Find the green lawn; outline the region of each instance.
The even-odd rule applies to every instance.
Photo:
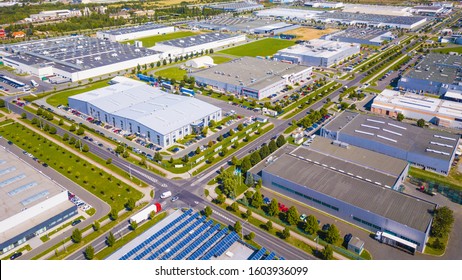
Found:
[[[460,191],[462,190],[462,174],[457,172],[455,169],[451,170],[448,176],[441,175],[428,171],[413,167],[410,167],[409,171],[409,175],[416,178],[422,179],[426,181],[432,181]]]
[[[77,89],[67,90],[62,91],[55,94],[48,98],[46,99],[47,103],[53,106],[63,105],[67,105],[68,103],[68,97],[89,91],[108,86],[108,80],[102,80],[89,85],[84,86]]]
[[[162,70],[160,70],[156,72],[155,73],[156,76],[160,76],[166,78],[172,79],[172,78],[178,81],[183,80],[185,74],[186,75],[187,74],[186,70],[181,69],[177,67],[172,67]]]
[[[247,44],[228,49],[221,51],[223,53],[238,56],[270,56],[276,53],[278,50],[289,47],[294,45],[296,43],[293,41],[277,39],[269,38],[268,39],[258,40],[254,42]]]
[[[440,53],[448,54],[449,52],[453,52],[462,53],[462,46],[458,46],[460,47],[443,48],[434,49],[433,52]]]
[[[164,41],[191,36],[199,34],[194,32],[188,31],[179,31],[181,32],[167,33],[169,34],[158,35],[150,37],[140,38],[142,39],[137,39],[137,41],[142,41],[143,45],[143,47],[150,48],[148,47],[152,47],[158,42]],[[135,40],[132,40],[123,42],[124,43],[129,43],[133,45]]]
[[[95,167],[76,155],[72,154],[65,149],[39,135],[20,124],[16,124],[0,127],[0,131],[3,137],[14,142],[19,147],[31,153],[39,159],[47,163],[50,167],[81,186],[117,210],[123,209],[125,204],[130,197],[137,201],[142,197],[141,193],[98,168]]]
[[[213,56],[212,58],[215,64],[220,64],[225,63],[233,59],[229,57],[219,56]]]

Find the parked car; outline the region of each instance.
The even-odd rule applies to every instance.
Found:
[[[14,253],[12,256],[11,254],[10,260],[13,260],[21,256],[22,256],[22,252],[18,252]]]
[[[330,224],[324,224],[322,228],[322,231],[326,231],[330,228]]]
[[[352,238],[353,237],[351,233],[349,233],[345,235],[344,240],[344,241],[347,245]]]
[[[81,222],[81,220],[79,219],[75,220],[74,220],[71,225],[74,226],[75,226]]]

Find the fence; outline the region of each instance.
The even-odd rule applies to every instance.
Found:
[[[428,190],[431,191],[437,192],[446,197],[447,197],[453,202],[460,204],[462,204],[462,191],[459,191],[444,185],[432,181],[424,180],[418,178],[412,177],[410,180],[411,183],[419,186],[423,185],[428,186]]]

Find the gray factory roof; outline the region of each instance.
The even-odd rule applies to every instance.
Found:
[[[31,41],[8,45],[6,45],[2,48],[5,52],[12,53],[6,59],[20,62],[29,65],[43,66],[47,65],[51,65],[56,68],[64,70],[71,73],[113,64],[134,59],[157,54],[158,52],[149,49],[136,47],[118,43],[82,36],[70,36],[66,37],[61,37],[42,40]]]
[[[213,9],[217,9],[227,11],[238,11],[236,12],[243,10],[247,11],[252,10],[264,8],[263,4],[244,2],[236,2],[232,3],[228,3],[218,4],[206,5],[205,7]]]
[[[385,118],[360,114],[347,111],[338,116],[330,123],[323,128],[328,131],[336,131],[342,134],[350,135],[379,143],[383,145],[397,148],[404,151],[450,161],[456,147],[460,136],[450,133],[422,128],[416,126]]]
[[[431,222],[432,216],[430,213],[436,206],[436,205],[408,195],[382,187],[349,175],[297,157],[292,155],[285,154],[268,166],[263,171],[305,187],[316,191],[333,198],[408,226],[421,231],[425,231]]]
[[[157,45],[166,45],[174,47],[183,48],[185,48],[204,44],[222,40],[229,39],[229,38],[241,36],[242,35],[219,33],[206,33],[204,34],[196,35],[172,40],[164,41],[157,43]]]
[[[238,85],[255,89],[262,89],[272,84],[281,80],[283,76],[301,72],[307,69],[307,67],[252,57],[243,57],[200,71],[191,74],[192,76],[214,80],[229,84]]]
[[[343,38],[350,38],[366,40],[371,40],[378,37],[382,36],[390,32],[385,30],[374,28],[356,28],[352,27],[332,34],[330,34],[331,40],[336,40],[334,39],[338,37]]]
[[[298,56],[300,55],[305,56],[320,57],[329,58],[340,54],[350,49],[355,48],[359,51],[359,44],[355,43],[351,43],[341,42],[319,39],[313,39],[301,44],[297,44],[293,46],[278,51],[277,55],[290,56]]]
[[[87,102],[104,111],[118,116],[136,121],[162,134],[166,134],[190,124],[221,109],[195,98],[171,94],[162,91],[158,88],[152,87],[144,84],[126,82],[120,83],[70,97],[69,100],[77,100]]]
[[[412,16],[393,16],[373,14],[354,13],[342,12],[327,12],[317,16],[317,18],[332,19],[336,19],[352,21],[362,21],[379,23],[390,24],[398,24],[407,25],[414,24],[422,20],[427,19],[424,17]]]
[[[253,32],[254,30],[269,29],[271,30],[274,29],[284,28],[289,26],[298,27],[297,25],[285,23],[286,22],[277,21],[269,19],[262,19],[251,17],[230,17],[218,16],[211,19],[195,22],[190,23],[190,26],[204,28],[214,30],[223,30],[236,31]]]
[[[417,64],[416,66],[403,76],[404,78],[408,77],[410,78],[419,79],[438,82],[446,84],[459,84],[462,80],[462,58],[461,56],[431,53],[430,53]]]
[[[150,30],[161,29],[159,28],[164,28],[167,26],[163,25],[156,24],[148,23],[150,24],[146,24],[137,26],[121,28],[110,30],[102,31],[102,33],[107,34],[115,35],[119,35],[133,33]]]

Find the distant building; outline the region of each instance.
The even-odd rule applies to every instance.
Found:
[[[344,4],[341,2],[317,2],[309,1],[304,3],[305,6],[316,8],[323,8],[336,9],[344,7]]]
[[[197,22],[193,22],[189,23],[189,26],[194,29],[195,28],[206,29],[217,31],[222,31],[239,32],[259,34],[268,34],[273,35],[277,34],[294,29],[301,27],[295,24],[279,21],[268,19],[257,19],[250,17],[230,17],[222,16],[204,20]]]
[[[417,119],[423,119],[428,122],[441,126],[462,129],[462,103],[450,101],[409,93],[402,94],[398,91],[396,91],[385,89],[383,92],[375,97],[371,106],[371,110],[372,112],[392,117],[396,117],[401,112],[406,118]]]
[[[352,237],[350,241],[348,243],[348,250],[349,250],[359,255],[363,252],[364,246],[364,241],[361,240],[357,237]]]
[[[328,67],[345,59],[348,57],[360,52],[360,45],[355,43],[336,42],[327,40],[318,39],[314,39],[301,44],[298,44],[285,49],[280,50],[274,55],[274,59],[282,61],[289,61],[295,64],[298,64],[306,66],[317,66]]]
[[[0,39],[6,38],[6,33],[4,29],[0,29]]]
[[[221,10],[225,12],[236,13],[246,12],[251,11],[262,9],[265,7],[261,4],[249,2],[247,2],[241,1],[243,2],[236,2],[220,4],[214,4],[206,5],[205,8],[207,8],[217,10]]]
[[[416,6],[411,9],[411,11],[412,13],[421,15],[430,16],[435,16],[440,14],[447,13],[448,10],[450,10],[450,8],[448,8],[441,6]]]
[[[170,33],[174,32],[175,28],[173,26],[169,26],[154,24],[145,24],[143,25],[120,28],[116,29],[99,31],[97,33],[97,38],[102,39],[108,40],[114,42],[133,40],[141,38]]]
[[[61,18],[78,17],[82,16],[82,13],[78,10],[53,10],[51,11],[43,11],[37,14],[32,14],[28,17],[33,21],[41,21],[52,20]]]
[[[370,28],[346,28],[348,29],[333,33],[322,36],[321,39],[344,42],[349,43],[354,43],[372,45],[379,46],[385,41],[392,41],[395,37],[392,32],[380,29]]]
[[[200,57],[188,60],[185,64],[188,67],[197,68],[210,67],[216,65],[215,63],[214,65],[214,60],[209,56],[204,56]]]
[[[13,38],[24,38],[26,34],[24,33],[26,32],[20,31],[16,31],[18,32],[13,32],[12,35]]]

